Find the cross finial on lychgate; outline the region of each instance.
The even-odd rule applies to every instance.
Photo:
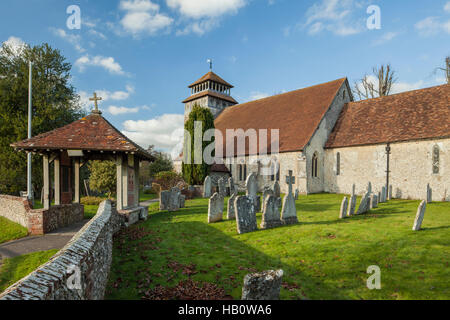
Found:
[[[94,102],[95,109],[91,112],[93,113],[100,114],[102,113],[98,110],[98,101],[101,101],[102,99],[101,97],[97,97],[97,95],[94,91],[93,98],[88,99],[91,101],[95,101]]]

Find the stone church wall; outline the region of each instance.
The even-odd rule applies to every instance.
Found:
[[[70,242],[45,264],[29,275],[7,289],[0,296],[0,300],[103,300],[112,260],[113,234],[119,230],[122,222],[110,200],[101,203],[96,216],[75,235]],[[80,281],[76,281],[78,275]]]
[[[390,167],[390,183],[393,189],[392,197],[402,199],[426,199],[427,183],[432,189],[432,201],[450,201],[450,138],[441,140],[426,140],[391,144]],[[356,183],[356,192],[362,195],[370,180],[375,192],[379,192],[386,183],[386,145],[377,145],[330,149],[326,150],[325,163],[325,192],[351,194],[352,185]],[[439,174],[433,174],[432,167],[432,152],[435,145],[439,146],[440,151],[439,164]],[[336,175],[337,152],[340,152],[340,175]]]

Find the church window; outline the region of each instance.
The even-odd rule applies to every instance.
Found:
[[[435,145],[433,148],[432,162],[433,168],[433,174],[439,174],[440,166],[440,150],[438,145]]]
[[[343,99],[346,99],[346,92],[344,89],[343,94]]]
[[[239,181],[240,181],[244,180],[242,178],[243,171],[242,168],[243,170],[241,163],[239,166]]]
[[[247,166],[248,165],[244,164],[244,179],[243,180],[245,181],[247,177]]]
[[[317,178],[318,176],[318,157],[317,153],[314,153],[312,160],[312,177],[313,177]]]
[[[340,161],[341,163],[340,153],[338,152],[336,156],[336,175],[338,175],[339,177],[340,173]]]

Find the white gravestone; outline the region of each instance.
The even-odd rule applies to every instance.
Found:
[[[212,184],[211,177],[209,176],[207,176],[204,181],[203,192],[203,197],[206,198],[210,198],[212,195]]]
[[[426,209],[427,202],[425,200],[420,203],[420,204],[417,211],[414,223],[412,230],[415,231],[419,231],[421,228],[422,223],[424,218],[424,216]]]
[[[348,198],[346,197],[345,196],[341,204],[340,213],[340,219],[344,219],[346,217],[348,205]]]
[[[229,198],[227,208],[227,219],[230,220],[234,220],[235,218],[235,202],[237,195],[237,193],[235,193]]]
[[[209,199],[208,214],[208,223],[213,223],[218,222],[223,220],[224,199],[224,198],[219,195],[218,193],[214,193],[214,195]]]
[[[268,194],[265,198],[264,205],[264,210],[262,218],[261,226],[259,226],[263,229],[274,228],[282,225],[283,224],[281,220],[278,203],[277,202],[277,198],[276,198],[272,195]]]

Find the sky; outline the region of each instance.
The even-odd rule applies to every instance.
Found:
[[[398,82],[393,91],[400,92],[443,84],[445,80],[443,73],[435,72],[436,68],[444,65],[445,56],[450,55],[450,0],[417,1],[411,0],[148,0],[2,0],[0,6],[0,41],[19,46],[23,42],[33,45],[48,43],[59,50],[73,66],[71,82],[79,94],[87,111],[93,108],[88,99],[95,92],[104,99],[99,103],[104,117],[129,137],[144,147],[153,144],[157,149],[177,155],[181,147],[184,107],[181,101],[191,95],[187,86],[209,71],[208,59],[213,59],[213,71],[235,86],[231,93],[237,101],[244,102],[341,78],[347,76],[351,84],[371,72],[373,66],[390,63],[397,73]],[[79,8],[79,20],[76,14],[73,5]]]

